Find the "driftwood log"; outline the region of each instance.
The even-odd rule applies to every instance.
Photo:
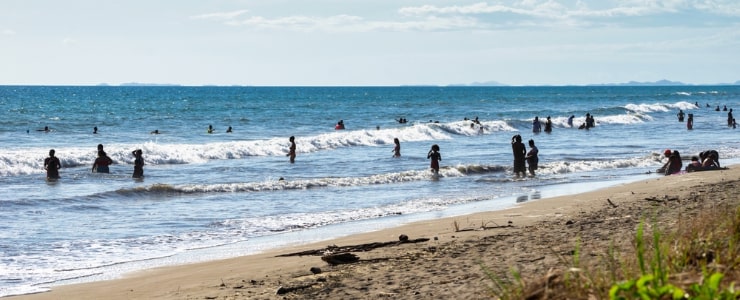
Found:
[[[396,246],[403,244],[424,242],[429,241],[429,238],[419,238],[417,239],[404,239],[398,241],[384,242],[376,242],[357,245],[342,246],[331,245],[324,248],[278,255],[277,257],[304,256],[323,256],[329,254],[335,253],[358,252],[364,252],[383,247]]]

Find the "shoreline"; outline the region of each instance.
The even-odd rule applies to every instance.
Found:
[[[589,220],[589,215],[601,210],[639,204],[652,205],[641,199],[658,198],[675,194],[681,199],[703,187],[739,178],[740,172],[734,164],[728,170],[690,173],[678,176],[658,177],[617,185],[577,194],[570,194],[521,203],[505,209],[415,222],[409,224],[312,243],[281,247],[256,254],[207,262],[153,268],[128,274],[119,279],[55,286],[47,292],[6,297],[9,299],[143,299],[148,298],[171,299],[193,298],[198,299],[214,299],[228,297],[239,299],[302,298],[319,287],[327,290],[326,297],[342,295],[352,298],[375,298],[388,294],[397,297],[434,298],[443,295],[480,297],[486,293],[486,279],[479,264],[495,265],[496,260],[504,261],[509,257],[534,254],[530,249],[544,246],[548,249],[572,246],[563,240],[535,237],[531,240],[503,241],[495,253],[481,252],[477,254],[438,257],[444,251],[457,251],[496,244],[496,239],[507,239],[508,235],[523,236],[549,226],[556,226],[566,233],[572,230],[563,223],[583,224]],[[353,253],[361,258],[361,263],[331,266],[316,256],[276,256],[303,251],[323,249],[328,245],[346,246],[398,241],[401,234],[407,235],[409,239],[428,238],[426,242],[401,244]],[[546,254],[537,254],[534,261],[523,265],[544,265],[554,259]],[[385,277],[372,284],[346,272]],[[616,215],[615,219],[635,220],[640,209]],[[397,292],[414,283],[416,296]],[[624,222],[626,236],[633,234],[634,223]],[[280,287],[296,289],[283,295],[275,296]],[[311,267],[321,268],[322,274],[312,274]],[[608,240],[612,233],[607,231],[602,239]],[[451,271],[458,279],[446,279]],[[447,274],[439,274],[441,266]]]

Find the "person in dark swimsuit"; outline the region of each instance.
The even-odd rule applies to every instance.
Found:
[[[55,156],[55,151],[56,150],[52,149],[49,152],[49,157],[46,158],[44,162],[44,168],[47,172],[47,179],[56,179],[60,178],[58,169],[61,169],[61,165],[60,160],[56,157]]]
[[[289,149],[289,153],[285,156],[289,156],[290,160],[290,163],[294,163],[296,155],[296,144],[294,140],[295,139],[292,135],[289,139],[291,145]]]
[[[98,152],[98,156],[94,162],[92,169],[93,172],[102,173],[109,173],[109,166],[113,163],[112,159],[108,157],[105,151],[99,150]]]
[[[440,148],[437,144],[433,144],[429,152],[427,158],[431,159],[431,163],[430,167],[433,174],[436,175],[439,173],[439,163],[442,159],[440,152],[439,154]]]
[[[144,161],[142,155],[142,151],[141,149],[137,149],[132,152],[132,153],[135,157],[134,166],[134,171],[132,177],[135,178],[142,178],[144,177],[143,172]]]
[[[522,139],[520,135],[515,135],[512,139],[512,147],[514,158],[514,170],[513,168],[514,173],[517,178],[521,176],[522,177],[526,176],[526,166],[525,162],[526,152],[526,146],[522,143]]]

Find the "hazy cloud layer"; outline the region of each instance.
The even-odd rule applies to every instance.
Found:
[[[191,17],[200,20],[213,20],[234,26],[242,26],[258,29],[312,31],[434,31],[457,30],[496,30],[504,28],[531,27],[561,27],[570,28],[602,26],[649,27],[674,26],[703,27],[721,27],[740,23],[740,1],[730,0],[723,1],[719,0],[693,1],[688,0],[654,1],[550,1],[525,0],[490,3],[486,2],[446,6],[424,5],[400,7],[383,18],[372,18],[350,14],[341,14],[325,16],[311,15],[290,15],[274,17],[259,16],[259,12],[240,10],[230,12],[208,13]]]

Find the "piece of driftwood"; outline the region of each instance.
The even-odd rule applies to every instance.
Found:
[[[348,253],[344,252],[346,253],[329,254],[322,256],[321,259],[331,265],[347,264],[352,263],[358,262],[360,260],[358,256],[351,253]]]
[[[491,226],[482,226],[481,229],[486,230],[490,229],[494,229],[507,228],[514,227],[513,225],[509,224],[505,225],[501,225]]]
[[[364,252],[383,247],[391,246],[395,246],[408,243],[416,243],[429,241],[429,238],[420,238],[416,239],[409,239],[405,241],[377,242],[362,244],[358,245],[340,246],[332,245],[322,249],[317,249],[304,251],[285,254],[277,255],[277,257],[304,256],[312,255],[315,256],[322,256],[328,253],[358,252]]]
[[[677,201],[679,200],[679,197],[676,196],[670,197],[666,195],[661,199],[657,197],[648,197],[644,198],[644,200],[658,202]]]
[[[299,290],[300,290],[312,287],[312,286],[317,283],[312,283],[308,284],[300,285],[289,287],[279,287],[277,291],[276,292],[277,295],[282,295]]]

